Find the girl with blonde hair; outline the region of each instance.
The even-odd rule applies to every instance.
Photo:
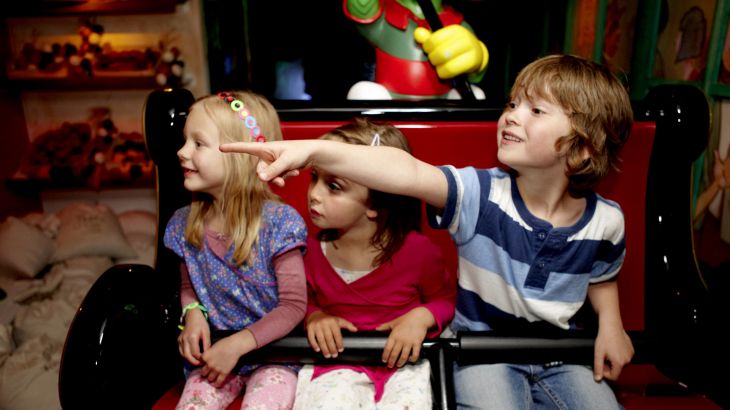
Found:
[[[225,92],[200,99],[191,106],[184,130],[185,142],[177,153],[184,176],[184,187],[193,193],[193,203],[176,211],[167,226],[163,243],[181,258],[181,333],[178,340],[180,354],[186,359],[186,383],[177,409],[225,409],[246,388],[242,408],[288,409],[292,406],[297,379],[295,367],[251,365],[235,366],[242,356],[288,334],[303,318],[306,305],[306,288],[302,256],[306,240],[306,227],[300,215],[291,207],[282,203],[255,174],[257,158],[247,155],[222,155],[218,146],[225,142],[282,140],[278,114],[264,97],[248,92]],[[236,331],[217,341],[211,341],[211,330]]]

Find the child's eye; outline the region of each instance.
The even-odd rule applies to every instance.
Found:
[[[340,185],[334,182],[330,182],[329,184],[328,182],[328,188],[333,191],[341,191],[342,189]]]
[[[516,102],[512,101],[511,101],[507,103],[505,109],[515,109],[517,105]]]
[[[310,175],[311,179],[312,182],[316,182],[318,179],[318,174],[314,171],[310,171]]]
[[[542,109],[538,108],[532,108],[532,113],[535,114],[539,115],[544,113],[544,111]]]

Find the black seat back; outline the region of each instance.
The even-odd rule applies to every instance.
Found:
[[[148,151],[156,166],[156,183],[158,226],[157,251],[155,266],[156,270],[164,275],[170,275],[168,282],[174,292],[179,292],[178,257],[163,245],[164,229],[173,213],[190,202],[191,194],[183,187],[183,175],[176,153],[183,143],[183,130],[189,107],[193,104],[194,98],[191,92],[185,89],[167,89],[154,91],[148,96],[144,110],[144,136]]]
[[[88,292],[69,327],[59,373],[59,396],[63,408],[150,408],[161,395],[182,378],[182,360],[176,349],[177,326],[180,313],[179,292],[180,274],[178,257],[162,245],[165,226],[175,210],[190,202],[190,194],[183,188],[183,178],[176,152],[182,144],[183,129],[188,110],[194,99],[190,91],[178,89],[153,91],[148,97],[144,109],[144,135],[148,151],[156,166],[158,218],[156,270],[144,265],[117,265],[104,272]]]

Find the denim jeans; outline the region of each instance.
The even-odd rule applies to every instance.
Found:
[[[457,409],[497,409],[501,410],[514,409],[567,409],[574,410],[589,409],[593,410],[622,408],[618,403],[614,394],[609,385],[604,381],[598,383],[594,381],[592,370],[584,366],[574,365],[560,365],[556,366],[499,364],[461,366],[454,364],[454,379]]]

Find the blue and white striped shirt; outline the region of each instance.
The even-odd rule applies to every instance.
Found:
[[[548,222],[536,217],[529,212],[520,195],[513,176],[497,167],[481,171],[471,167],[460,169],[448,166],[441,168],[448,180],[448,199],[442,214],[438,216],[433,208],[429,207],[429,222],[435,228],[448,228],[458,250],[459,260],[458,296],[455,317],[451,325],[453,331],[498,329],[520,324],[532,324],[543,321],[564,329],[572,327],[571,319],[585,301],[589,284],[615,279],[623,263],[625,252],[623,214],[618,204],[593,193],[586,197],[586,208],[580,220],[570,227],[553,228]]]

